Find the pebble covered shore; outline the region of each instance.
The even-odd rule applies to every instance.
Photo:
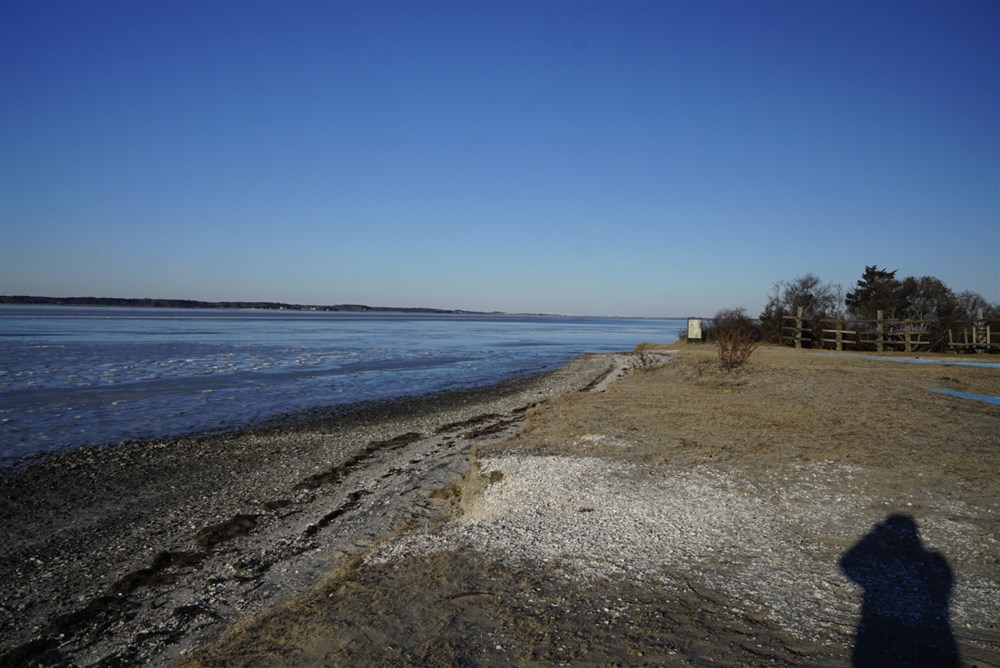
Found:
[[[620,355],[583,355],[556,372],[508,381],[496,386],[355,407],[328,416],[317,413],[272,428],[207,437],[133,443],[60,455],[0,478],[0,601],[0,665],[122,664],[164,665],[217,635],[226,626],[300,592],[333,567],[348,560],[400,526],[436,521],[441,510],[426,501],[427,492],[463,475],[472,445],[511,434],[528,407],[567,391],[583,389],[613,378],[630,359]]]

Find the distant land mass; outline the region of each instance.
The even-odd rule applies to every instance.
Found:
[[[0,295],[0,304],[21,305],[107,306],[122,307],[171,308],[193,308],[210,309],[215,308],[306,311],[371,312],[435,313],[444,314],[487,314],[480,311],[454,310],[416,307],[381,307],[356,304],[320,305],[306,305],[271,302],[228,301],[212,302],[184,299],[125,298],[103,297],[49,297],[14,295]]]

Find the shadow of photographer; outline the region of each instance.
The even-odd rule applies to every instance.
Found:
[[[949,623],[949,602],[953,581],[952,571],[945,557],[934,551],[926,550],[921,543],[916,522],[909,515],[897,514],[886,518],[841,557],[840,568],[844,574],[864,589],[861,617],[858,624],[852,658],[852,666],[960,666],[959,654]]]

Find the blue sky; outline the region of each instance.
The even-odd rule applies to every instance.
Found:
[[[899,270],[899,276],[930,275],[1000,302],[1000,2],[752,2],[13,2],[0,3],[0,294],[149,297],[386,305],[583,314],[710,315],[722,307],[744,306],[756,315],[774,282],[811,272],[850,289],[868,263]]]

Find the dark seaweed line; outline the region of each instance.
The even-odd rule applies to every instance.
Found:
[[[201,529],[195,537],[197,551],[162,551],[155,556],[149,566],[128,573],[113,583],[105,593],[91,600],[82,608],[56,617],[45,630],[42,637],[15,647],[0,655],[0,666],[5,668],[39,664],[60,664],[64,662],[64,654],[58,650],[70,638],[80,638],[82,647],[88,647],[94,644],[104,632],[139,605],[131,596],[141,588],[155,588],[173,584],[184,572],[196,568],[215,552],[219,545],[250,533],[258,524],[259,515],[238,514],[227,520]]]
[[[419,432],[407,432],[391,439],[371,443],[363,450],[346,461],[323,472],[315,474],[298,483],[293,489],[298,490],[311,490],[323,486],[340,482],[351,472],[356,469],[364,462],[380,452],[399,449],[415,442],[423,437]]]
[[[585,386],[579,389],[580,392],[590,392],[592,391],[613,373],[616,371],[614,365],[609,365],[608,369]]]
[[[56,617],[43,632],[41,637],[14,647],[0,655],[0,668],[13,668],[33,664],[57,664],[66,659],[59,649],[70,638],[80,638],[80,647],[92,646],[101,635],[139,604],[129,597],[139,589],[167,586],[175,582],[184,570],[195,569],[211,556],[219,545],[248,534],[256,528],[260,515],[238,514],[227,520],[202,528],[194,538],[198,551],[166,551],[158,553],[148,566],[126,574],[110,586],[107,592],[89,601],[84,607]],[[341,465],[301,481],[294,489],[312,489],[339,481],[380,450],[401,448],[421,438],[421,434],[410,432],[388,440],[373,442],[362,451]],[[306,530],[305,536],[312,536],[335,519],[358,506],[361,494],[354,492],[349,497],[349,501]],[[273,503],[280,507],[284,499]],[[255,575],[261,575],[265,569],[260,569]]]
[[[84,607],[56,617],[44,630],[42,636],[12,648],[0,655],[0,668],[41,665],[65,664],[66,657],[60,648],[68,643],[70,638],[79,639],[78,648],[91,647],[109,629],[140,604],[131,596],[142,587],[149,589],[168,586],[177,581],[183,574],[197,568],[223,544],[249,534],[257,528],[261,516],[257,514],[238,514],[226,520],[203,528],[194,537],[197,551],[164,551],[157,554],[148,566],[128,573],[111,585],[106,593],[91,599]],[[309,490],[341,482],[353,471],[378,454],[401,449],[422,439],[425,435],[415,432],[407,432],[389,439],[372,442],[361,451],[341,464],[302,480],[292,489]],[[472,439],[502,431],[518,421],[519,417],[506,418],[494,413],[487,413],[459,422],[448,424],[434,431],[438,435],[459,429],[461,437]],[[342,516],[358,508],[363,497],[371,493],[366,490],[355,490],[347,495],[347,500],[304,530],[301,537],[310,538]],[[285,498],[264,503],[266,510],[278,510],[294,503]],[[274,564],[263,564],[249,576],[243,576],[244,580],[258,578]],[[283,556],[287,559],[308,549],[303,547]],[[118,663],[122,657],[109,657],[104,662]],[[525,408],[514,411],[516,415],[523,415]],[[476,426],[481,427],[467,432],[462,430]]]

